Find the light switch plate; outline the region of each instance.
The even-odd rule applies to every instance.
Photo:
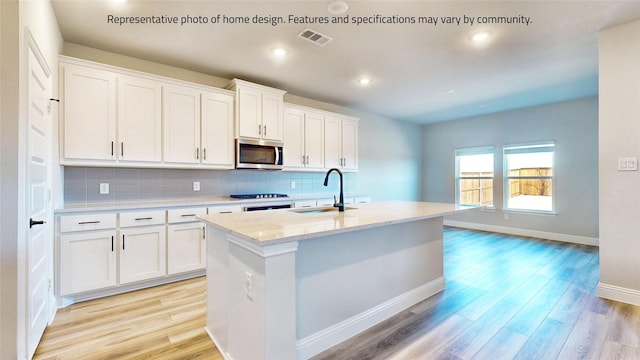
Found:
[[[193,191],[200,191],[200,182],[196,181],[194,181],[193,184]]]
[[[618,171],[637,171],[638,169],[638,159],[636,158],[619,158],[618,161]]]
[[[100,183],[99,190],[100,195],[109,194],[109,183]]]
[[[290,187],[291,189],[295,189],[296,187],[296,182],[292,180],[291,182],[290,180]]]

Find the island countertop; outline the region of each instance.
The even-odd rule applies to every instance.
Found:
[[[401,201],[383,201],[352,205],[348,205],[345,212],[338,212],[338,208],[324,207],[318,208],[286,209],[225,214],[216,214],[204,215],[199,218],[206,223],[259,246],[266,246],[308,239],[323,236],[400,223],[449,215],[474,208],[445,203]]]

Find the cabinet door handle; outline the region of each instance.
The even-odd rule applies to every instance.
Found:
[[[121,142],[121,156],[124,156],[124,142]]]
[[[202,229],[203,233],[203,239],[206,239],[206,229],[204,225]]]
[[[264,134],[266,137],[267,133],[267,126],[265,125],[263,125],[264,129]]]
[[[181,217],[194,217],[197,215],[195,214],[182,214]]]
[[[151,220],[154,218],[152,217],[144,217],[142,218],[135,218],[134,220],[136,221]]]
[[[113,158],[114,154],[114,143],[115,142],[111,141],[111,155]]]
[[[114,236],[111,236],[111,251],[114,252]]]
[[[206,148],[203,148],[203,160],[206,160],[207,159],[206,152]]]
[[[258,134],[261,135],[262,135],[262,125],[258,124]]]
[[[196,159],[199,160],[199,148],[200,147],[196,148]]]
[[[302,155],[302,164],[305,164],[305,155]]]
[[[125,236],[123,233],[122,238],[122,249],[124,252],[125,248]]]
[[[306,159],[306,163],[308,166],[309,162],[309,157],[307,154]]]
[[[101,222],[99,221],[81,221],[83,222],[78,222],[79,225],[90,224],[97,224]]]
[[[232,213],[232,211],[220,211],[219,214],[228,214]]]

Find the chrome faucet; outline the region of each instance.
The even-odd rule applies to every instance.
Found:
[[[345,208],[344,204],[343,185],[343,177],[342,173],[339,169],[335,168],[331,168],[326,174],[324,181],[324,186],[328,186],[328,182],[329,176],[331,172],[335,171],[339,174],[340,178],[340,184],[339,201],[338,203],[335,199],[335,194],[334,197],[334,207],[338,207],[339,211],[340,212],[344,212]]]

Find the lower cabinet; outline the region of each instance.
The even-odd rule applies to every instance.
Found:
[[[196,270],[204,269],[206,264],[206,253],[205,228],[203,224],[198,222],[183,224],[173,224],[168,226],[168,274],[174,274]]]
[[[125,284],[165,276],[166,274],[166,246],[165,225],[157,225],[155,226],[146,226],[126,228],[120,230],[119,259],[119,284]]]
[[[119,285],[166,276],[166,247],[165,210],[150,210],[146,211],[120,212],[119,226],[120,230],[119,243]]]
[[[116,232],[115,228],[111,230],[95,231],[82,231],[60,235],[60,295],[65,295],[101,289],[116,286],[117,282],[116,275]]]
[[[205,225],[197,220],[196,216],[207,214],[207,209],[203,207],[201,208],[188,208],[168,210],[167,243],[167,261],[168,273],[169,275],[204,269],[206,265],[206,250]]]

